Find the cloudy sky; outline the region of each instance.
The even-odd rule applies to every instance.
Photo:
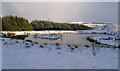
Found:
[[[117,23],[118,21],[118,3],[116,2],[3,2],[2,5],[2,14],[5,15],[15,15],[24,17],[29,19],[29,21],[31,21],[35,19],[48,20],[54,21],[57,22],[64,22],[75,21],[92,22],[110,22]]]

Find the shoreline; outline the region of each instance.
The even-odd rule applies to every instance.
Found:
[[[67,31],[63,30],[59,31],[55,30],[46,30],[48,31],[44,30],[46,31],[2,31],[0,32],[7,35],[9,33],[14,33],[14,35],[25,35],[38,34],[67,34],[78,33],[75,31]]]
[[[20,38],[24,40],[26,39],[26,36],[35,35],[39,35],[52,34],[77,34],[75,33],[80,34],[87,34],[85,35],[89,34],[88,35],[92,34],[90,35],[95,34],[102,35],[100,34],[114,36],[114,37],[118,36],[118,41],[119,39],[119,32],[112,31],[100,30],[81,30],[71,31],[59,30],[61,31],[55,30],[47,30],[43,31],[3,31],[0,33],[7,34],[5,35],[10,34],[15,34],[9,37],[13,37],[15,39],[19,38],[18,39]],[[105,43],[103,39],[103,41],[98,43],[107,45],[109,45],[110,47],[111,43],[108,43],[106,44],[106,41]],[[111,45],[114,47],[115,46],[116,47],[120,45],[116,45],[117,43],[117,41],[115,45]],[[90,38],[93,39],[95,41],[98,39]],[[102,38],[105,38],[103,37],[99,36]],[[95,43],[93,42],[92,42],[90,43]],[[20,37],[23,36],[25,37]]]

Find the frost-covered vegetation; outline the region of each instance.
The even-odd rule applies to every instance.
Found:
[[[34,31],[38,30],[36,31],[43,30],[86,30],[93,29],[89,27],[84,25],[79,25],[77,24],[71,25],[67,23],[60,23],[54,22],[43,20],[33,20],[33,21],[29,23],[27,19],[22,17],[14,16],[3,16],[2,19],[2,30],[5,31],[27,31],[36,30]]]
[[[89,27],[84,25],[75,24],[61,23],[54,22],[42,20],[34,20],[36,21],[32,21],[31,24],[33,26],[34,30],[88,30],[93,29]]]
[[[22,17],[12,16],[3,16],[2,19],[2,31],[26,31],[24,30],[28,31],[32,30],[32,26],[29,24],[28,20]]]

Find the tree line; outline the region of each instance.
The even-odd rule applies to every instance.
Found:
[[[33,20],[33,21],[29,23],[27,19],[22,17],[14,16],[10,16],[12,15],[8,16],[4,16],[1,18],[0,19],[2,19],[2,31],[28,31],[35,30],[33,31],[46,30],[88,30],[93,29],[89,27],[84,25],[75,24],[61,23],[54,22],[50,21],[42,20]]]

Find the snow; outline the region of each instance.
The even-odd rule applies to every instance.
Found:
[[[75,24],[84,25],[90,27],[103,26],[108,24],[106,23],[107,24],[103,23],[98,23],[86,22],[69,22],[69,24]]]
[[[71,46],[57,45],[51,45],[43,43],[32,42],[28,42],[24,40],[20,40],[8,38],[2,38],[3,44],[2,43],[3,57],[3,69],[118,69],[118,49],[108,48],[99,48],[97,47],[93,49],[93,48],[80,47],[76,48],[73,47],[75,46]],[[71,50],[71,48],[74,48],[74,49],[75,50]]]
[[[119,44],[120,36],[120,32],[114,31],[98,30],[78,30],[77,32],[81,34],[105,34],[102,36],[97,36],[91,37],[91,39],[96,40],[98,41],[96,42],[101,42],[99,43],[110,45],[119,47],[117,46],[119,46],[118,42]],[[108,40],[103,40],[106,39]],[[109,38],[111,39],[108,39]]]
[[[36,34],[61,34],[72,33],[76,33],[76,31],[71,31],[59,30],[61,31],[53,30],[45,30],[43,31],[3,31],[1,32],[5,34],[10,33],[15,33],[15,35],[23,35]]]
[[[77,30],[76,32],[80,33],[81,34],[103,34],[114,35],[119,33],[115,31],[113,31],[101,30]]]
[[[56,44],[57,45],[51,45],[46,43],[30,42],[24,40],[20,40],[8,38],[1,38],[0,40],[3,40],[0,42],[4,42],[0,45],[2,46],[2,50],[3,52],[1,53],[3,56],[2,60],[0,64],[3,62],[3,66],[2,64],[3,69],[118,69],[118,48],[108,48],[94,47],[96,48],[91,47],[87,48],[88,47],[83,47],[77,46],[77,48],[74,47],[76,46],[68,46]],[[86,30],[68,31],[51,31],[47,30],[49,31],[24,31],[20,32],[16,31],[12,32],[8,31],[3,31],[2,33],[6,34],[7,33],[16,33],[16,35],[35,34],[57,34],[70,33],[89,34],[105,34],[103,35],[91,37],[92,39],[96,40],[101,43],[114,46],[118,46],[118,42],[120,38],[120,32],[115,31],[101,30]],[[39,36],[37,37],[44,38],[56,38],[60,36],[48,36],[43,35],[45,36]]]
[[[51,40],[55,40],[61,37],[59,36],[61,35],[39,35],[41,36],[37,36],[37,38],[47,39]]]
[[[116,34],[118,32],[116,31],[101,30],[83,30],[71,31],[59,30],[61,31],[51,30],[46,30],[44,31],[2,31],[1,33],[5,34],[10,33],[15,33],[15,35],[20,35],[33,34],[44,34],[42,35],[47,34],[70,34],[73,33],[71,34],[75,33],[88,34]],[[0,33],[0,35],[1,35],[1,34]]]
[[[108,32],[104,30],[103,30],[77,30],[78,33],[83,34],[103,34]]]
[[[103,44],[109,44],[107,45],[117,46],[118,48],[119,43],[118,45],[118,40],[114,40],[116,39],[120,39],[120,37],[117,38],[116,36],[106,35],[102,36],[98,36],[94,37],[91,38],[98,41],[96,42],[99,42]]]
[[[104,24],[106,25],[99,26],[95,26],[92,28],[101,30],[114,31],[118,31],[118,24]]]
[[[17,35],[26,35],[26,34],[30,35],[28,34],[33,35],[37,34],[38,35],[38,34],[42,35],[49,34],[64,34],[69,33],[70,35],[70,33],[74,34],[72,33],[86,34],[101,34],[110,35],[110,36],[115,38],[118,37],[120,38],[120,32],[115,31],[103,30],[84,30],[70,31],[64,31],[66,30],[62,31],[61,29],[61,31],[47,30],[48,31],[44,30],[46,31],[20,31],[22,32],[18,31],[11,32],[9,31],[4,31],[1,33],[5,33],[3,34],[8,33],[15,33]],[[114,40],[100,40],[98,39],[105,37],[109,37],[107,36],[101,36],[99,37],[94,37],[93,39],[98,41],[98,42],[110,45],[117,46],[118,46],[118,41]],[[56,39],[60,37],[61,36],[49,36],[45,35],[47,36],[38,36],[39,39],[40,38],[52,39]],[[109,27],[110,29],[110,24]]]
[[[118,26],[115,26],[115,24],[108,24],[103,26],[100,28],[104,30],[115,31]]]

